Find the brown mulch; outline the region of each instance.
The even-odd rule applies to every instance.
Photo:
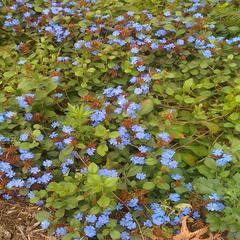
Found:
[[[34,216],[38,211],[42,210],[41,208],[33,205],[22,202],[12,201],[6,201],[0,200],[0,240],[58,240],[55,237],[47,236],[46,232],[40,228],[40,223],[36,221]],[[183,219],[181,231],[178,235],[174,236],[173,240],[223,240],[228,239],[218,234],[211,234],[206,238],[201,238],[208,230],[207,226],[194,232],[189,231],[187,224],[187,218],[189,217],[184,217]],[[151,240],[163,240],[163,238],[159,238],[156,237]]]
[[[40,223],[36,221],[35,217],[34,217],[37,211],[42,210],[39,207],[24,203],[20,202],[16,202],[6,201],[0,200],[0,240],[57,240],[53,237],[46,236],[46,232],[42,231],[40,227]]]

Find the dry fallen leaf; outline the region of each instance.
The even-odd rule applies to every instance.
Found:
[[[179,234],[174,236],[173,239],[174,240],[220,240],[222,239],[220,235],[218,234],[214,234],[210,233],[209,232],[208,237],[204,237],[208,232],[208,228],[207,226],[197,230],[193,232],[189,231],[187,224],[187,220],[189,217],[190,216],[186,216],[182,218],[182,224],[181,229]]]

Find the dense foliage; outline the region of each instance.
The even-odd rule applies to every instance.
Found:
[[[90,238],[97,239],[170,239],[178,232],[182,217],[188,215],[194,222],[193,229],[209,223],[212,231],[224,232],[228,239],[240,239],[239,187],[240,183],[240,138],[240,76],[239,72],[240,60],[240,15],[238,1],[200,0],[103,1],[37,0],[2,0],[0,19],[1,23],[0,90],[0,192],[3,199],[10,200],[25,199],[52,211],[42,211],[36,216],[43,229],[48,229],[49,233],[65,240]]]

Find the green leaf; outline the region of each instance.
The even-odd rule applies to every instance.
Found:
[[[238,103],[240,103],[240,95],[238,95],[235,97],[235,101]]]
[[[106,196],[102,196],[97,202],[99,206],[104,207],[102,208],[107,208],[105,207],[109,206],[110,202],[110,198]]]
[[[166,89],[166,93],[171,96],[174,95],[174,89],[170,88],[172,87],[167,87]]]
[[[101,177],[99,175],[93,174],[95,175],[92,174],[90,175],[88,175],[87,181],[90,185],[95,186],[99,184],[100,182],[101,184]]]
[[[119,178],[106,178],[104,181],[104,187],[113,188],[111,187],[116,187],[117,185],[117,181],[118,183]]]
[[[64,162],[67,158],[71,156],[72,150],[73,152],[74,147],[70,145],[66,146],[60,153],[59,156],[59,160],[62,162]]]
[[[204,164],[211,169],[215,170],[217,168],[216,161],[212,160],[214,159],[208,158],[204,161]]]
[[[94,214],[95,215],[101,212],[101,208],[100,207],[96,205],[97,206],[92,207],[90,210],[90,214]]]
[[[200,123],[203,123],[201,124],[207,127],[210,131],[210,132],[214,134],[215,133],[216,133],[220,130],[218,125],[212,122],[206,122],[204,121]]]
[[[107,133],[107,132],[106,128],[102,125],[98,125],[95,129],[95,136],[100,137],[105,137]]]
[[[195,190],[202,194],[207,194],[209,195],[216,192],[217,194],[221,195],[223,194],[223,190],[222,185],[219,179],[207,179],[202,177],[195,180],[193,185]]]
[[[199,172],[200,173],[204,176],[208,178],[211,178],[212,176],[212,174],[209,168],[204,165],[200,165],[202,166],[198,166],[197,168]]]
[[[35,216],[36,220],[40,222],[45,220],[49,218],[50,217],[50,213],[46,211],[41,211],[37,212]]]
[[[143,184],[143,189],[150,190],[154,189],[155,188],[155,184],[152,182],[147,182]]]
[[[91,163],[88,167],[88,172],[94,174],[98,172],[99,168],[95,163]]]
[[[200,157],[203,157],[207,155],[208,153],[208,152],[207,148],[201,145],[194,145],[190,146],[186,146],[185,148],[190,150],[195,154]]]
[[[160,161],[154,158],[147,158],[145,162],[147,164],[145,165],[153,166],[151,165],[155,165]]]
[[[170,185],[167,183],[161,183],[157,185],[158,188],[164,190],[169,190],[170,189]]]
[[[112,132],[107,136],[110,138],[116,138],[120,136],[119,132],[118,131],[114,131]]]
[[[240,132],[240,124],[236,124],[235,126],[235,130],[239,132]]]
[[[4,93],[0,93],[0,103],[4,102],[8,99],[6,99]]]
[[[99,155],[103,157],[104,156],[105,156],[108,150],[108,146],[105,144],[100,144],[97,148],[97,152]]]
[[[55,216],[58,218],[62,218],[65,214],[65,210],[66,209],[62,208],[60,209],[59,209],[55,212]]]
[[[194,82],[192,78],[189,79],[184,82],[183,89],[185,92],[189,92],[190,91],[192,86],[193,86]]]
[[[140,114],[143,115],[149,114],[153,109],[153,101],[150,99],[145,99],[147,100],[143,100],[141,103],[141,105]]]
[[[12,77],[16,74],[16,72],[10,71],[6,72],[3,74],[4,77],[8,79]]]
[[[113,240],[118,239],[120,239],[121,235],[120,237],[120,232],[116,230],[114,230],[110,232],[110,235]]]
[[[73,232],[75,233],[69,233],[62,237],[62,240],[71,240],[77,238],[81,237],[79,236],[81,235],[77,232]]]
[[[196,155],[192,154],[189,152],[178,152],[176,155],[176,157],[182,161],[186,162],[188,165],[193,166],[196,164],[196,159],[197,159]]]
[[[141,172],[142,170],[142,166],[132,166],[129,170],[127,174],[127,177],[131,177],[136,175],[136,174]]]

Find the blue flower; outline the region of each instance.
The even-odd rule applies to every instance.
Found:
[[[33,116],[32,113],[26,113],[24,117],[25,120],[27,121],[31,121]]]
[[[8,111],[3,113],[7,119],[11,119],[15,114],[15,113],[11,111]]]
[[[123,204],[121,203],[117,203],[116,207],[115,207],[117,211],[124,209],[123,208]]]
[[[181,46],[184,45],[184,40],[180,39],[178,39],[177,42],[177,44]]]
[[[50,224],[51,223],[47,220],[45,220],[41,222],[41,228],[44,230],[48,229],[48,228]]]
[[[99,111],[101,110],[96,110],[92,113],[91,118],[90,116],[92,123],[93,121],[93,126],[95,126],[99,124],[103,121],[105,120],[106,116],[106,111],[104,110]]]
[[[91,223],[92,223],[96,222],[97,218],[95,215],[91,214],[90,214],[86,216],[86,222]]]
[[[83,218],[83,214],[82,213],[78,213],[74,215],[74,218],[79,221],[81,221]]]
[[[54,132],[52,132],[49,136],[51,139],[56,138],[58,135],[58,133]]]
[[[182,216],[189,215],[191,213],[191,209],[187,207],[183,208],[180,210],[182,211],[180,215]]]
[[[38,181],[39,184],[47,184],[51,181],[53,177],[51,173],[45,173],[40,177],[39,177],[37,181]]]
[[[118,16],[116,19],[117,22],[120,22],[124,20],[124,16]]]
[[[139,52],[139,48],[135,47],[131,49],[131,53],[136,54]]]
[[[47,159],[44,161],[43,162],[43,166],[46,167],[51,167],[52,165],[52,161]]]
[[[24,186],[24,181],[21,179],[13,178],[15,179],[13,179],[7,183],[6,187],[7,185],[7,189],[8,187],[10,189],[16,187],[16,188],[20,188]]]
[[[212,52],[211,51],[207,49],[208,50],[203,50],[202,52],[204,57],[207,58],[211,58],[212,56]]]
[[[28,139],[28,134],[27,133],[23,133],[24,134],[21,134],[19,139],[21,140],[19,141],[27,141]]]
[[[115,178],[113,177],[118,177],[118,172],[115,170],[104,169],[100,169],[98,173],[99,176],[104,176],[111,177]]]
[[[169,200],[173,202],[177,202],[180,201],[180,195],[176,193],[173,193],[169,195]]]
[[[87,148],[87,150],[86,151],[89,156],[93,156],[96,150],[97,149],[90,147],[92,148]]]
[[[198,211],[195,211],[195,213],[194,211],[192,215],[193,219],[195,219],[196,220],[200,218],[200,215]]]
[[[185,186],[188,191],[192,191],[193,188],[191,183],[186,183]]]
[[[35,139],[37,142],[41,142],[44,138],[44,135],[42,134],[41,134]]]
[[[159,45],[160,44],[154,43],[153,43],[149,46],[153,49],[158,49]]]
[[[127,202],[127,205],[132,208],[139,206],[138,205],[139,199],[138,198],[134,198],[130,200]]]
[[[35,196],[34,192],[30,191],[27,195],[29,199],[36,197]]]
[[[232,156],[227,154],[223,154],[221,158],[216,161],[216,165],[219,166],[223,166],[232,161]]]
[[[192,36],[190,36],[189,35],[188,40],[189,43],[193,43],[195,40],[196,39]]]
[[[62,131],[65,133],[69,134],[73,132],[74,130],[72,127],[68,126],[63,126]]]
[[[79,49],[80,49],[85,42],[84,40],[80,40],[78,41],[74,44],[74,48]]]
[[[209,199],[217,201],[221,200],[220,199],[220,197],[215,193],[214,193],[210,195],[209,198]]]
[[[124,240],[131,240],[130,234],[127,232],[125,231],[121,233],[121,239]]]
[[[92,226],[85,226],[84,229],[84,233],[85,233],[87,237],[94,237],[96,235],[96,231],[94,227]]]
[[[51,127],[54,128],[56,128],[60,126],[60,123],[56,121],[55,121],[51,123]]]
[[[206,206],[207,210],[212,211],[220,212],[225,208],[224,204],[218,202],[214,202],[212,203],[208,203]]]
[[[172,157],[175,153],[174,151],[170,149],[166,149],[162,154],[162,156],[160,160],[161,164],[168,167],[173,169],[176,168],[177,168],[178,164],[176,161],[171,159]]]
[[[20,65],[22,65],[26,63],[26,60],[19,60],[18,63]]]
[[[59,237],[63,236],[67,234],[67,231],[64,227],[60,227],[56,229],[55,234],[58,238]]]
[[[159,29],[155,34],[155,36],[159,37],[163,36],[167,34],[166,30],[162,29]]]
[[[135,13],[132,11],[128,11],[127,14],[129,16],[134,16]]]
[[[152,205],[151,203],[151,208],[153,211],[154,212],[151,217],[154,224],[159,226],[168,222],[169,222],[170,219],[169,218],[166,214],[164,210],[161,208],[159,204],[155,203],[153,203]]]
[[[145,71],[146,67],[147,66],[140,65],[142,66],[138,66],[137,69],[140,73],[141,72]]]
[[[29,177],[26,181],[26,185],[25,183],[26,188],[29,188],[27,189],[31,188],[31,186],[37,182],[37,179],[33,177]]]
[[[130,118],[136,118],[136,112],[135,114],[136,111],[141,109],[141,106],[138,104],[134,103],[130,103],[127,109],[127,114],[128,114]]]
[[[170,135],[168,133],[164,132],[163,132],[159,134],[158,135],[158,136],[162,141],[169,142],[171,139]]]
[[[171,16],[170,10],[169,12],[168,10],[164,12],[164,16],[169,17],[167,16]]]
[[[171,177],[172,179],[177,181],[182,179],[183,177],[179,174],[175,174],[171,175]]]
[[[201,13],[197,13],[192,16],[197,19],[202,18],[203,18],[203,15]]]
[[[127,229],[132,230],[136,228],[136,224],[133,220],[133,218],[131,214],[132,213],[126,213],[124,217],[120,220],[120,225],[127,228]]]
[[[150,227],[150,229],[153,225],[151,221],[150,220],[146,220],[144,223],[145,228],[146,227]]]
[[[132,56],[134,57],[130,57],[131,66],[132,65],[138,64],[136,63],[141,59],[138,57]]]
[[[224,152],[223,151],[222,149],[218,148],[217,148],[213,150],[212,153],[213,155],[218,157],[222,156]]]
[[[106,89],[104,89],[103,93],[106,97],[111,98],[115,96],[118,96],[123,93],[122,87],[120,86],[119,86],[115,88],[110,87]]]
[[[19,150],[21,154],[20,155],[20,159],[23,161],[29,160],[33,158],[34,158],[33,152],[32,154],[30,151],[26,150],[19,149]]]
[[[150,147],[144,146],[140,146],[139,148],[138,146],[138,150],[143,153],[150,152],[152,149]]]
[[[96,228],[101,228],[102,227],[109,222],[109,218],[108,214],[104,214],[103,212],[103,214],[99,216],[97,221],[96,224]]]
[[[142,173],[137,173],[136,176],[137,179],[140,180],[144,180],[146,178],[146,174]]]
[[[28,104],[26,100],[25,101],[25,96],[20,96],[16,97],[16,98],[18,102],[19,106],[20,107],[24,109],[28,108],[29,105]]]
[[[141,157],[137,156],[133,155],[135,156],[131,156],[130,161],[131,159],[131,162],[135,165],[143,165],[145,162],[145,157]]]
[[[29,171],[31,172],[29,173],[36,174],[40,172],[40,169],[37,167],[32,167],[32,169],[31,167]]]

